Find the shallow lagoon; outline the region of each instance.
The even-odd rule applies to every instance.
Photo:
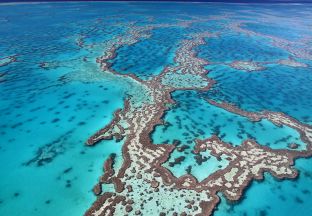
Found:
[[[210,158],[201,164],[196,163],[196,158],[192,151],[194,147],[194,139],[204,139],[213,135],[218,135],[224,141],[236,146],[241,144],[245,139],[250,138],[256,140],[259,144],[266,145],[273,149],[283,149],[288,148],[287,145],[293,143],[298,143],[301,149],[305,149],[305,145],[300,139],[300,134],[291,128],[285,127],[278,127],[266,120],[258,122],[251,122],[246,118],[229,112],[221,108],[213,106],[206,102],[204,98],[200,98],[194,91],[184,92],[180,91],[173,94],[173,98],[177,103],[176,107],[167,112],[164,118],[165,124],[157,127],[152,135],[154,143],[163,144],[169,143],[172,144],[177,140],[181,141],[181,146],[185,146],[183,151],[175,150],[168,161],[164,165],[177,176],[181,176],[187,173],[187,168],[192,165],[192,174],[200,181],[207,177],[212,172],[224,167],[229,163],[225,160],[217,161],[215,157],[209,157],[209,155],[202,155]],[[170,163],[173,163],[175,158],[178,158],[182,156],[186,157],[181,163],[170,167]]]

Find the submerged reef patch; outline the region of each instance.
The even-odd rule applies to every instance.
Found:
[[[306,145],[306,149],[295,151],[295,148],[278,150],[274,150],[269,147],[259,145],[255,140],[247,139],[241,145],[236,147],[224,142],[215,135],[203,140],[197,139],[192,153],[196,155],[199,164],[207,160],[201,154],[209,150],[210,157],[214,157],[218,160],[224,159],[228,161],[227,165],[221,167],[200,181],[192,175],[192,166],[187,167],[185,174],[177,178],[168,168],[162,165],[169,160],[169,167],[173,167],[183,162],[187,156],[170,157],[175,150],[182,153],[189,146],[180,145],[180,141],[173,144],[153,144],[150,135],[153,131],[155,126],[165,123],[162,118],[165,112],[176,103],[171,97],[172,92],[178,90],[186,90],[209,91],[216,82],[205,75],[209,72],[203,67],[210,62],[199,58],[193,48],[206,43],[205,38],[215,37],[217,35],[206,32],[189,35],[190,39],[183,40],[175,55],[174,64],[167,67],[158,75],[154,75],[150,80],[142,80],[132,74],[121,74],[111,69],[110,65],[107,61],[115,57],[116,47],[128,42],[121,38],[117,44],[112,43],[111,51],[98,59],[102,69],[118,76],[131,78],[147,88],[152,98],[146,103],[141,103],[138,107],[133,101],[133,96],[125,100],[124,109],[116,111],[112,122],[88,139],[87,144],[91,146],[102,140],[109,139],[124,139],[123,154],[124,161],[120,169],[114,169],[112,156],[104,164],[104,174],[99,182],[94,188],[94,193],[98,196],[97,200],[85,215],[117,215],[121,214],[148,215],[154,215],[155,210],[159,215],[211,215],[215,209],[220,200],[217,194],[221,191],[230,201],[238,201],[242,196],[243,192],[253,179],[263,179],[263,173],[268,172],[280,179],[297,177],[298,173],[294,166],[294,159],[302,157],[310,157],[312,153],[312,127],[302,123],[282,113],[266,111],[259,113],[247,112],[225,103],[221,104],[211,100],[206,101],[214,106],[220,107],[236,114],[246,117],[252,121],[259,121],[264,118],[278,126],[285,125],[294,129],[301,135],[301,139]],[[256,63],[238,61],[231,66],[244,70],[250,71],[263,69]],[[138,40],[145,37],[145,33],[133,30],[128,37]],[[102,191],[102,187],[106,184],[114,184],[114,193]],[[189,136],[189,132],[184,132],[185,137]],[[205,131],[198,131],[203,135]],[[185,206],[181,210],[180,206]]]

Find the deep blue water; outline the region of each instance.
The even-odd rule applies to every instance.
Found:
[[[129,46],[125,46],[118,50],[116,59],[109,61],[113,64],[112,67],[113,69],[121,73],[129,73],[133,72],[142,79],[147,79],[153,75],[157,75],[167,66],[173,63],[174,54],[172,55],[178,47],[179,41],[185,38],[184,34],[184,28],[175,27],[169,28],[162,28],[153,30],[151,38],[146,39],[134,45]]]
[[[197,48],[199,58],[200,57],[209,60],[213,62],[221,62],[225,63],[230,62],[237,60],[246,61],[271,62],[277,59],[287,58],[289,55],[286,51],[276,48],[269,44],[269,40],[254,36],[253,38],[249,36],[236,33],[229,33],[220,38],[211,38],[207,39],[207,44],[201,46]]]
[[[212,66],[208,68],[212,71],[208,75],[219,83],[214,87],[215,91],[204,93],[213,98],[228,101],[237,104],[242,108],[252,111],[259,111],[267,109],[274,111],[280,111],[288,114],[304,122],[311,123],[311,105],[312,93],[309,86],[311,85],[312,79],[311,68],[295,68],[284,66],[271,65],[265,70],[258,73],[248,73],[230,68],[226,66]]]

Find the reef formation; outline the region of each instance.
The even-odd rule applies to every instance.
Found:
[[[174,64],[164,68],[160,74],[152,76],[149,80],[143,80],[131,73],[127,74],[122,74],[112,69],[110,60],[116,58],[118,49],[126,45],[136,44],[141,39],[150,37],[152,29],[164,28],[174,25],[185,28],[193,23],[203,21],[202,18],[173,24],[162,24],[142,26],[130,25],[130,30],[125,34],[106,42],[106,52],[96,60],[104,72],[142,85],[140,96],[145,99],[139,103],[134,94],[124,100],[124,108],[116,111],[111,122],[88,139],[86,145],[93,146],[103,140],[113,139],[124,140],[122,150],[123,162],[121,168],[114,167],[114,155],[108,158],[104,165],[104,173],[93,190],[98,198],[84,215],[155,215],[155,211],[162,215],[211,215],[218,204],[220,200],[218,193],[222,192],[229,201],[238,201],[251,181],[263,179],[264,172],[270,173],[278,179],[291,178],[297,178],[298,171],[293,167],[295,159],[312,156],[312,127],[297,120],[283,113],[270,111],[254,112],[245,111],[234,105],[224,102],[219,102],[206,98],[208,103],[247,118],[251,121],[258,121],[265,119],[280,127],[284,125],[294,129],[299,133],[302,140],[306,145],[305,150],[296,150],[296,143],[292,144],[289,149],[276,150],[266,146],[262,146],[253,139],[247,139],[239,146],[235,147],[223,141],[215,135],[203,140],[195,139],[196,145],[193,152],[196,156],[206,151],[219,160],[222,155],[229,162],[228,166],[211,174],[199,182],[190,172],[178,178],[166,168],[161,165],[168,160],[176,145],[168,144],[156,144],[152,142],[150,135],[156,126],[164,123],[162,119],[165,112],[176,103],[170,96],[173,91],[182,90],[209,91],[216,82],[206,76],[210,72],[204,68],[211,63],[198,57],[195,48],[206,43],[207,38],[220,37],[217,33],[205,32],[189,34],[188,39],[183,40],[175,53]],[[291,52],[296,56],[311,59],[311,55],[299,51],[285,40],[270,37],[274,46],[280,47]],[[249,71],[256,71],[265,69],[257,62],[237,61],[229,65],[234,68]],[[235,23],[226,27],[251,35],[256,33],[241,28],[242,23]],[[277,63],[296,67],[304,65],[291,60],[284,60]],[[114,185],[114,191],[105,191],[105,185]],[[81,40],[78,46],[85,46]]]
[[[306,4],[260,4],[128,2],[79,2],[56,2],[0,4],[0,88],[1,94],[0,155],[2,176],[0,180],[0,215],[59,215],[213,215],[217,216],[238,215],[298,215],[310,215],[312,174],[311,146],[312,132],[312,90],[312,53],[311,8]]]

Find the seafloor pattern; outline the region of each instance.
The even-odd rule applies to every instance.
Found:
[[[272,215],[310,215],[312,211],[312,163],[310,159],[312,153],[312,6],[308,4],[219,4],[199,3],[193,4],[171,3],[80,3],[4,4],[0,4],[0,89],[1,93],[0,156],[0,215],[177,215]]]

